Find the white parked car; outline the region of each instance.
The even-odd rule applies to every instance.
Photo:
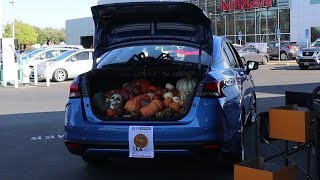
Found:
[[[37,67],[38,80],[42,80],[46,79],[47,71],[48,70],[48,73],[51,79],[55,81],[60,82],[64,81],[69,78],[73,78],[92,69],[93,57],[93,49],[84,49],[80,50],[71,50],[64,53],[54,58],[48,62],[49,64],[48,69],[46,67],[46,62],[40,63]],[[34,70],[32,70],[30,78],[34,78]]]
[[[50,60],[55,57],[65,52],[70,50],[70,48],[39,48],[23,56],[22,58],[28,60],[29,67],[32,69],[35,66],[43,62]]]

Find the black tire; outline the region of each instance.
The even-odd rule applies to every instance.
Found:
[[[310,67],[308,66],[304,66],[306,65],[299,64],[299,68],[302,70],[306,70]]]
[[[243,65],[246,65],[246,61],[244,57],[241,57],[241,58]]]
[[[62,82],[66,80],[68,75],[67,74],[66,70],[62,69],[58,69],[54,71],[53,76],[53,80],[57,82]]]
[[[266,65],[267,64],[269,60],[267,56],[263,56],[262,59],[261,63],[264,65]]]
[[[284,52],[281,52],[280,55],[280,60],[283,61],[287,60],[288,59],[288,55]]]
[[[88,165],[93,166],[102,166],[106,164],[108,159],[106,157],[94,156],[82,156],[83,161],[85,161]]]

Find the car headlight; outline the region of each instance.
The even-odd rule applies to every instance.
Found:
[[[297,54],[297,56],[302,56],[302,51],[298,51]]]

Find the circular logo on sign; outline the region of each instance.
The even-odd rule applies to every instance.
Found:
[[[146,147],[148,144],[148,138],[143,134],[137,134],[134,138],[134,143],[137,147],[142,148]]]

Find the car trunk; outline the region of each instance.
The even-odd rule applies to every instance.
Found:
[[[105,68],[93,70],[87,74],[86,79],[88,90],[88,96],[90,100],[92,110],[96,117],[105,121],[121,120],[126,121],[130,120],[155,121],[176,121],[182,119],[187,115],[191,108],[195,96],[201,92],[202,87],[198,86],[201,81],[204,77],[207,71],[205,66],[199,69],[198,65],[194,64],[178,63],[169,63],[171,64],[153,65],[149,65],[149,67],[139,66],[134,67],[123,64],[118,64],[110,65]]]
[[[147,60],[146,63],[131,64],[127,62],[111,62],[104,66],[99,67],[101,61],[106,61],[102,57],[97,67],[95,60],[93,66],[93,70],[87,74],[86,79],[88,89],[88,93],[94,114],[102,120],[175,120],[181,119],[187,115],[197,91],[198,85],[202,79],[210,63],[202,64],[201,53],[205,54],[209,57],[212,57],[212,41],[211,22],[201,9],[192,3],[176,2],[136,2],[134,3],[122,3],[99,5],[91,8],[95,25],[94,48],[95,46],[94,60],[98,59],[104,54],[121,48],[154,45],[167,45],[186,46],[199,50],[200,54],[195,56],[193,61],[183,62],[176,59],[168,61],[160,61],[156,56],[152,57],[157,61],[151,61]]]

